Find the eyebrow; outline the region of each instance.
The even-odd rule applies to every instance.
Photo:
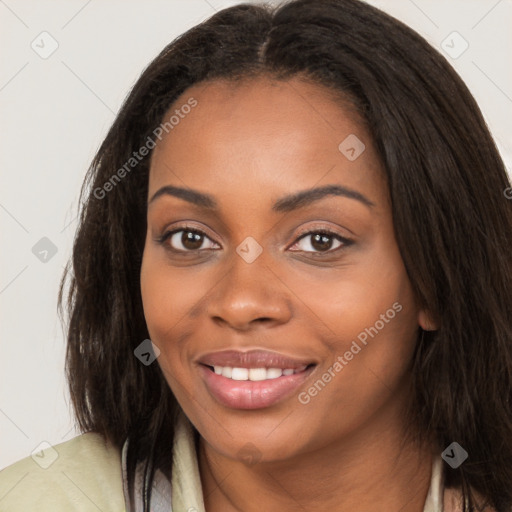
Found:
[[[362,194],[352,189],[338,185],[327,185],[325,186],[309,189],[285,196],[277,200],[272,207],[272,210],[278,213],[289,212],[308,205],[329,195],[340,196],[356,200],[360,202],[371,209],[375,204]],[[148,203],[148,205],[160,197],[166,195],[170,195],[182,199],[205,209],[214,210],[218,209],[218,203],[211,195],[188,188],[167,185],[161,188],[154,194]]]

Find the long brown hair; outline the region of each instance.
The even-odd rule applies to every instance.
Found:
[[[441,448],[457,441],[470,455],[456,470],[444,465],[446,484],[463,488],[466,512],[474,509],[473,489],[499,512],[512,508],[512,204],[502,193],[510,185],[505,168],[475,100],[446,60],[413,30],[379,10],[357,0],[296,0],[277,7],[244,4],[223,10],[170,43],[145,70],[129,94],[92,163],[82,189],[80,216],[71,265],[61,284],[60,305],[68,308],[67,376],[79,429],[101,433],[118,447],[129,437],[128,470],[132,489],[135,464],[145,460],[151,483],[156,467],[170,477],[173,425],[179,407],[157,363],[145,367],[134,355],[134,349],[149,336],[143,315],[139,278],[146,227],[146,202],[150,152],[119,180],[111,179],[152,136],[172,102],[191,85],[218,78],[234,80],[264,74],[283,80],[299,75],[340,93],[355,107],[366,123],[387,175],[397,242],[417,299],[439,322],[440,328],[419,338],[412,366],[415,404],[410,417],[424,438],[433,437]],[[150,484],[144,491],[149,511]]]

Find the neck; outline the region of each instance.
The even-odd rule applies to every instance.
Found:
[[[285,461],[260,462],[251,466],[218,453],[202,439],[200,441],[199,462],[206,512],[254,512],[264,510],[283,512],[301,510],[329,510],[333,512],[374,512],[385,510],[407,512],[422,512],[430,484],[432,464],[432,454],[429,447],[420,447],[405,441],[396,425],[389,425],[385,428],[376,429],[374,424],[371,432],[364,428],[333,445],[325,445],[322,449],[300,454]]]

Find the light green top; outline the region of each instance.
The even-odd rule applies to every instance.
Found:
[[[53,446],[13,464],[0,472],[0,512],[25,512],[29,511],[48,512],[91,512],[126,512],[124,497],[120,451],[105,443],[99,434],[86,433],[60,444]],[[182,416],[177,424],[173,452],[174,459],[171,500],[173,512],[186,512],[190,510],[205,512],[200,478],[194,442],[194,435],[190,422]],[[442,461],[440,457],[434,460],[430,490],[424,508],[424,512],[443,512],[442,499],[443,490],[442,473]]]

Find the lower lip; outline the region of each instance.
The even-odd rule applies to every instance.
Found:
[[[200,364],[200,369],[202,376],[211,395],[224,406],[236,409],[257,409],[269,407],[279,402],[299,388],[314,370],[315,366],[311,366],[302,372],[287,376],[283,376],[273,379],[269,379],[261,381],[237,381],[218,375],[206,366]]]

